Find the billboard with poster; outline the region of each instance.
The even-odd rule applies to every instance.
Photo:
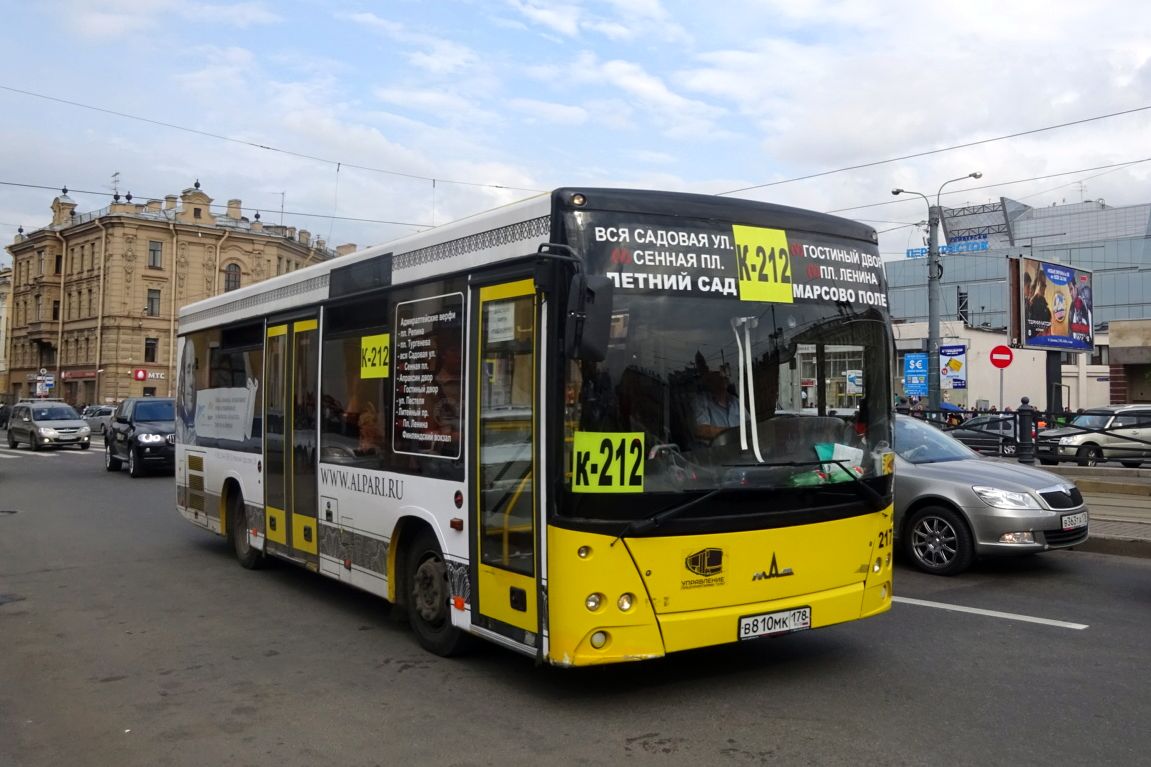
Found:
[[[1093,327],[1093,297],[1090,271],[1076,269],[1066,265],[1026,258],[1020,258],[1020,299],[1021,341],[1024,348],[1063,351],[1092,351],[1094,346]]]

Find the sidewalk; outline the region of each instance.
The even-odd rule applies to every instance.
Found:
[[[1072,480],[1081,490],[1090,513],[1090,536],[1087,542],[1076,547],[1076,550],[1128,556],[1151,557],[1151,470],[1104,467],[1081,467],[1062,464],[1056,467],[1043,467],[1037,463],[1035,468],[1044,468]]]

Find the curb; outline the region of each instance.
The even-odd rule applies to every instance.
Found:
[[[1069,550],[1074,551],[1140,558],[1151,558],[1151,540],[1110,537],[1090,536],[1087,541],[1070,548]]]

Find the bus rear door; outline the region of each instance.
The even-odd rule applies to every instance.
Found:
[[[315,317],[268,325],[266,341],[264,423],[266,427],[264,452],[265,480],[266,538],[269,550],[302,563],[314,569],[318,568],[317,489],[316,479],[317,437],[316,411],[318,372],[318,324]]]

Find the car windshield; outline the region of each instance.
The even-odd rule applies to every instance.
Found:
[[[33,412],[35,420],[41,421],[50,420],[70,420],[79,418],[78,414],[72,407],[65,405],[51,406],[53,407],[35,408]]]
[[[1105,413],[1084,413],[1078,415],[1071,421],[1071,425],[1085,429],[1104,429],[1111,418],[1111,414]]]
[[[903,459],[911,463],[920,464],[962,460],[977,457],[977,454],[961,443],[948,435],[916,419],[900,415],[896,420],[894,434],[894,450]]]
[[[174,400],[159,400],[157,401],[142,401],[137,403],[134,414],[136,421],[140,422],[159,421],[174,421]]]

